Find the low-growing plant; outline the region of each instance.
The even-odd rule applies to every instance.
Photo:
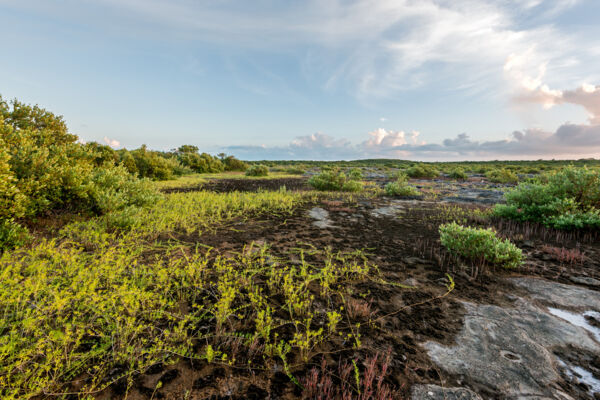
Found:
[[[439,171],[431,164],[425,164],[421,163],[411,167],[406,170],[407,175],[412,178],[434,178],[439,176]]]
[[[292,175],[302,175],[306,173],[306,170],[301,168],[291,167],[292,168],[287,168],[285,171],[285,173]]]
[[[507,168],[501,168],[497,169],[494,169],[486,173],[486,177],[490,182],[507,184],[512,183],[518,183],[519,179],[516,173],[511,170]]]
[[[251,167],[246,170],[245,175],[248,176],[268,176],[269,172],[268,167],[267,167],[263,165],[252,165]]]
[[[586,256],[577,248],[572,249],[568,249],[563,247],[561,248],[547,245],[543,245],[541,248],[542,252],[551,256],[555,259],[562,263],[571,264],[571,265],[578,264],[582,264],[586,260]]]
[[[351,180],[353,180],[357,181],[363,179],[363,174],[361,169],[359,168],[352,168],[348,174],[348,178]]]
[[[533,221],[558,229],[570,230],[575,229],[600,229],[600,174],[597,170],[580,167],[569,166],[557,171],[551,172],[535,178],[531,181],[522,183],[512,190],[505,193],[506,204],[495,205],[494,215],[519,221]]]
[[[448,176],[452,179],[460,180],[464,180],[468,179],[468,176],[463,169],[459,168],[456,168],[450,172]]]
[[[315,175],[309,179],[308,183],[316,189],[324,191],[336,191],[357,192],[363,190],[363,183],[360,181],[347,176],[344,172],[337,168],[335,168],[330,170],[324,171],[317,175]],[[356,179],[357,174],[353,175]]]
[[[336,369],[327,368],[327,362],[323,359],[319,368],[313,367],[304,379],[300,380],[303,386],[302,398],[319,400],[336,399],[381,400],[391,400],[401,398],[399,389],[386,382],[392,360],[389,352],[385,355],[378,353],[366,358],[362,364],[364,366],[362,372],[355,360],[339,362]]]
[[[16,223],[11,219],[6,219],[4,220],[0,219],[0,254],[5,250],[13,249],[22,245],[28,240],[29,236],[27,229]]]
[[[417,196],[421,194],[418,189],[408,184],[407,177],[403,172],[397,172],[394,176],[396,177],[396,181],[387,183],[384,189],[385,193],[389,196],[400,196],[404,197],[409,196]]]
[[[440,238],[441,242],[448,250],[452,254],[473,262],[478,262],[506,268],[515,268],[522,265],[524,258],[521,250],[515,245],[507,239],[502,239],[498,237],[495,231],[490,228],[486,229],[479,228],[465,227],[454,222],[439,226]]]
[[[420,195],[419,190],[413,186],[400,182],[391,182],[385,185],[385,193],[389,196],[400,196],[404,197],[411,196],[416,196]]]

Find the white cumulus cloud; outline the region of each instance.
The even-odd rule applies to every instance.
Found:
[[[116,148],[120,147],[120,141],[119,141],[115,139],[108,138],[107,136],[104,136],[103,141],[108,145],[113,148]]]

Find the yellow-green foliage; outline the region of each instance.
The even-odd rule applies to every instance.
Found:
[[[421,194],[418,189],[408,184],[407,178],[406,174],[401,172],[396,175],[396,182],[390,182],[386,185],[384,189],[386,194],[390,196],[417,196]]]
[[[139,149],[133,150],[129,152],[125,150],[121,151],[123,164],[127,166],[128,170],[132,173],[137,173],[139,177],[160,180],[165,180],[172,179],[174,175],[181,175],[184,171],[179,169],[189,166],[182,162],[182,166],[175,157],[168,157],[169,154],[165,154],[157,151],[152,151],[147,149],[146,145],[142,145]],[[132,158],[135,165],[133,167]],[[190,172],[191,170],[186,171]]]
[[[23,194],[21,194],[16,185],[16,179],[11,171],[9,162],[10,156],[1,139],[0,140],[0,219],[6,219],[14,217],[20,217],[24,215],[25,209],[25,198]]]
[[[220,194],[200,192],[168,195],[147,211],[131,213],[132,224],[128,232],[105,230],[107,216],[68,227],[63,232],[64,240],[41,240],[31,248],[4,253],[0,259],[0,398],[20,399],[72,392],[93,394],[117,380],[124,380],[158,362],[171,362],[182,356],[243,367],[254,367],[252,358],[245,357],[251,348],[259,348],[267,363],[273,358],[281,358],[287,373],[290,351],[306,360],[329,335],[343,336],[356,346],[360,343],[358,326],[343,323],[339,313],[340,307],[329,302],[314,304],[315,295],[336,292],[342,300],[350,283],[355,280],[363,281],[378,273],[359,252],[347,254],[311,249],[311,254],[322,254],[325,263],[309,264],[299,249],[301,265],[291,265],[270,255],[266,247],[250,248],[233,257],[212,257],[209,250],[171,241],[173,232],[196,232],[214,228],[234,219],[264,212],[290,212],[308,196],[284,192]],[[228,338],[237,338],[243,350],[236,353],[226,345]],[[327,321],[327,331],[315,326],[316,320]],[[288,325],[294,328],[287,334],[277,328]],[[255,321],[249,332],[247,321]]]
[[[497,236],[495,232],[491,228],[485,229],[481,229],[462,226],[453,221],[452,223],[441,225],[439,229],[441,243],[453,254],[472,261],[477,261],[508,268],[514,268],[520,266],[523,262],[524,258],[520,249],[507,239],[503,240]]]
[[[36,106],[25,105],[15,100],[9,104],[0,98],[0,175],[3,179],[0,185],[0,219],[15,217],[32,216],[51,209],[68,206],[80,209],[104,212],[118,209],[131,205],[147,204],[153,200],[155,194],[146,182],[140,181],[129,175],[125,169],[114,166],[114,159],[109,153],[106,162],[102,162],[107,154],[104,146],[83,145],[77,142],[77,136],[70,134],[62,118]]]
[[[154,184],[155,187],[162,190],[175,189],[182,189],[195,187],[199,187],[207,182],[205,175],[199,174],[191,174],[178,177],[174,179],[162,181],[155,181]]]
[[[266,176],[270,173],[267,167],[263,165],[254,165],[247,169],[244,175],[249,176]]]
[[[419,163],[419,164],[414,165],[406,170],[407,175],[412,178],[434,178],[439,176],[439,172],[434,165],[430,164]]]
[[[511,170],[507,168],[497,168],[499,169],[494,169],[486,173],[486,177],[492,182],[497,183],[518,183],[519,179],[516,173]]]
[[[363,183],[361,180],[362,174],[360,170],[356,169],[352,171],[347,175],[341,170],[338,168],[334,168],[329,170],[324,170],[320,173],[311,177],[307,183],[318,190],[327,191],[359,192],[363,190]]]

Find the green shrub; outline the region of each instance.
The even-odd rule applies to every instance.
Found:
[[[239,160],[233,156],[226,156],[222,161],[225,171],[246,171],[249,167],[249,166],[246,162]]]
[[[244,175],[249,176],[267,176],[269,172],[268,168],[264,165],[254,165],[247,169]]]
[[[76,135],[69,134],[62,118],[36,106],[25,105],[15,100],[9,104],[0,98],[0,224],[2,228],[0,247],[9,247],[20,244],[26,232],[13,221],[22,218],[30,218],[50,210],[67,208],[78,211],[91,211],[101,214],[133,205],[139,206],[151,203],[159,195],[145,182],[129,174],[127,166],[115,166],[119,154],[106,146],[95,144],[80,144]]]
[[[521,250],[507,239],[503,240],[497,237],[496,233],[491,228],[485,229],[466,227],[453,223],[441,225],[439,228],[441,242],[453,255],[461,257],[474,262],[484,262],[491,265],[500,266],[507,268],[514,268],[522,265],[524,257]]]
[[[195,171],[195,166],[189,159],[184,157],[185,161],[174,157],[170,157],[161,152],[148,150],[146,145],[142,145],[139,149],[133,150],[129,152],[135,161],[137,173],[140,178],[148,178],[156,180],[167,180],[172,179],[176,172],[183,172],[181,166],[187,167]],[[200,157],[198,154],[198,158],[200,161]]]
[[[419,190],[414,187],[410,185],[396,182],[391,182],[385,185],[385,193],[390,196],[402,196],[400,197],[416,196],[420,195]]]
[[[357,168],[352,168],[349,173],[348,176],[349,179],[354,181],[358,181],[362,179],[363,179],[363,174],[361,169]]]
[[[347,180],[342,186],[341,191],[348,192],[359,192],[363,190],[363,184],[361,181],[353,180]]]
[[[363,190],[363,185],[361,181],[347,177],[341,170],[336,168],[324,171],[317,175],[311,177],[307,182],[317,190],[328,191],[340,191],[357,192]]]
[[[417,196],[421,194],[418,189],[412,186],[407,183],[407,177],[403,172],[399,172],[395,175],[397,181],[386,184],[384,189],[386,194],[390,196]]]
[[[530,221],[542,223],[547,226],[559,229],[579,229],[583,228],[596,229],[600,228],[600,172],[584,167],[579,167],[569,166],[557,171],[547,173],[528,182],[521,183],[515,188],[505,193],[506,204],[495,205],[494,215],[520,221]]]
[[[292,167],[290,168],[288,168],[284,171],[288,174],[293,175],[302,175],[306,173],[306,170],[302,169],[303,168]]]
[[[465,180],[469,177],[468,176],[464,171],[464,170],[460,168],[456,168],[449,173],[449,177],[452,179],[461,180]]]
[[[434,178],[439,176],[439,172],[433,165],[429,164],[417,164],[407,169],[406,172],[407,175],[412,178]]]
[[[486,173],[486,176],[489,181],[496,183],[505,183],[503,184],[512,183],[518,183],[519,179],[516,173],[506,168],[500,169],[494,169]]]
[[[124,167],[116,167],[112,168],[100,168],[93,172],[89,194],[90,208],[99,214],[103,214],[123,209],[132,206],[143,206],[152,203],[157,200],[158,196],[150,181],[146,179],[138,179],[128,173]]]
[[[13,249],[22,245],[26,242],[29,237],[27,229],[16,223],[11,219],[0,220],[0,254],[5,250]]]

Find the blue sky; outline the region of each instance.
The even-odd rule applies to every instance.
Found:
[[[65,116],[71,131],[87,141],[107,142],[116,147],[135,148],[144,143],[152,148],[165,150],[191,143],[208,152],[225,151],[246,159],[349,159],[379,157],[431,160],[558,158],[600,157],[600,23],[600,2],[596,0],[307,0],[303,1],[153,0],[0,0],[0,33],[4,41],[0,69],[0,95],[35,103]]]

